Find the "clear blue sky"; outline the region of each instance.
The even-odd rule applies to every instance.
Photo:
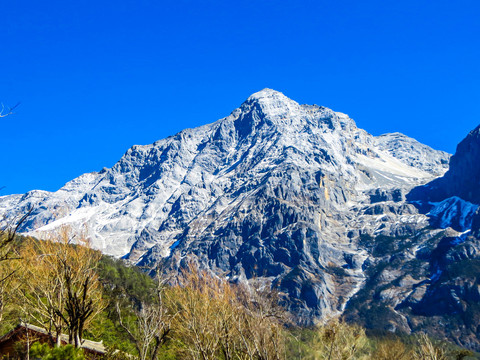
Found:
[[[480,122],[480,1],[425,0],[397,1],[284,1],[176,0],[58,1],[17,0],[0,2],[0,101],[7,105],[21,104],[14,115],[0,120],[0,186],[5,186],[0,194],[22,193],[33,189],[56,190],[68,181],[83,173],[110,167],[134,144],[148,144],[186,128],[212,122],[227,115],[252,93],[266,87],[277,89],[298,102],[323,105],[348,114],[356,120],[358,126],[375,135],[388,132],[400,131],[438,149],[454,153],[456,144]]]

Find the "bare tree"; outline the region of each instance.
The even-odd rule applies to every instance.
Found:
[[[19,258],[18,252],[16,252],[14,248],[15,242],[15,238],[18,231],[21,226],[30,215],[34,209],[30,209],[29,211],[18,220],[14,226],[7,226],[6,229],[0,230],[0,262],[17,259]]]
[[[207,273],[199,271],[195,265],[191,264],[182,273],[177,284],[171,288],[167,298],[170,307],[177,315],[174,322],[174,328],[175,340],[183,358],[203,360],[216,359],[218,353],[224,349],[226,354],[230,354],[233,346],[231,340],[235,338],[231,334],[232,327],[225,323],[232,317],[233,307],[226,303],[231,299],[225,298],[227,287],[223,282]]]
[[[267,285],[259,285],[251,284],[250,288],[245,285],[239,287],[237,293],[237,298],[242,310],[239,314],[235,325],[239,336],[242,340],[248,359],[269,360],[277,360],[285,358],[285,334],[283,325],[289,322],[287,313],[283,307],[279,305],[280,299],[279,294]]]
[[[16,233],[22,224],[31,213],[33,209],[31,209],[17,221],[15,226],[7,226],[7,228],[0,231],[0,321],[2,320],[6,305],[14,298],[14,289],[17,283],[14,275],[17,272],[19,264],[17,263],[12,263],[11,260],[16,260],[20,259],[17,249],[15,245]]]
[[[138,304],[133,306],[133,311],[135,316],[135,320],[129,323],[124,320],[118,301],[116,304],[116,308],[120,324],[134,343],[139,355],[139,360],[156,360],[161,346],[165,343],[171,330],[171,324],[175,314],[170,313],[164,302],[164,283],[159,281],[156,291],[155,299],[149,303],[142,301]]]
[[[275,295],[267,294],[267,290],[259,291],[255,289],[231,284],[204,271],[200,271],[191,263],[188,268],[183,271],[179,279],[179,283],[171,288],[168,294],[169,307],[177,313],[173,326],[174,339],[177,343],[183,358],[207,360],[221,358],[227,360],[241,359],[258,360],[285,359],[285,334],[283,328],[284,317],[285,311],[279,306]]]
[[[76,239],[76,245],[73,245],[69,229],[63,228],[59,233],[47,240],[36,241],[31,238],[22,249],[23,264],[22,269],[23,282],[20,290],[23,300],[23,309],[33,320],[45,328],[51,334],[52,340],[55,336],[59,346],[59,334],[64,330],[68,330],[69,342],[77,347],[81,345],[83,331],[93,317],[103,309],[102,290],[95,270],[101,254],[90,249],[88,240],[81,236]]]

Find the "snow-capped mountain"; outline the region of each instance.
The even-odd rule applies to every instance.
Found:
[[[363,322],[368,326],[392,330],[415,331],[425,325],[417,315],[433,300],[427,290],[438,285],[448,258],[463,258],[475,250],[461,250],[471,243],[468,232],[470,228],[476,229],[478,202],[458,197],[435,199],[434,203],[418,197],[405,201],[407,194],[447,172],[450,155],[433,149],[399,133],[387,134],[376,137],[359,128],[347,115],[317,105],[301,105],[274,90],[266,89],[252,95],[228,116],[213,123],[184,131],[150,145],[132,146],[112,168],[74,178],[57,192],[31,191],[26,194],[0,197],[0,211],[10,220],[22,214],[31,206],[34,210],[21,230],[39,237],[65,224],[88,233],[94,246],[108,254],[125,257],[135,263],[158,271],[175,272],[187,261],[196,261],[200,266],[235,281],[260,281],[270,284],[285,294],[290,308],[301,322],[309,323],[342,313],[350,319]],[[367,323],[379,315],[377,310],[387,314],[375,323]]]
[[[129,254],[133,244],[137,257],[154,244],[163,256],[168,256],[171,247],[189,224],[198,226],[200,232],[210,223],[205,218],[206,213],[221,213],[233,208],[266,181],[278,183],[282,180],[284,167],[297,167],[308,175],[309,180],[323,187],[323,197],[328,197],[329,189],[347,207],[363,196],[366,190],[381,187],[396,187],[409,188],[427,181],[446,170],[449,155],[431,149],[401,134],[388,134],[376,138],[356,127],[354,121],[347,116],[323,107],[300,105],[276,91],[265,89],[253,95],[229,116],[214,123],[193,129],[187,129],[173,136],[146,146],[132,146],[113,168],[83,175],[73,180],[56,192],[35,191],[0,198],[0,210],[9,217],[23,213],[30,206],[35,210],[22,229],[38,236],[64,224],[86,227],[95,247],[108,254],[119,256]],[[330,185],[339,181],[349,183],[341,190]]]

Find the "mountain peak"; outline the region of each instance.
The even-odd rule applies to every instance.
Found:
[[[258,118],[252,122],[258,122],[262,118],[266,117],[278,125],[279,123],[290,122],[296,118],[301,111],[301,107],[298,103],[286,96],[282,93],[272,89],[266,88],[249,96],[245,102],[241,106],[238,110],[239,110],[245,114],[252,112],[250,111],[258,112]]]
[[[267,98],[279,99],[282,98],[288,99],[284,94],[278,91],[269,88],[265,88],[261,90],[249,96],[250,97],[246,100],[248,101],[252,101],[259,100]]]

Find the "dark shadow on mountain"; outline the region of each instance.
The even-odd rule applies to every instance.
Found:
[[[428,215],[430,224],[433,228],[442,228],[451,227],[458,231],[464,231],[470,229],[477,209],[480,202],[480,126],[478,126],[469,133],[465,139],[461,141],[457,147],[455,154],[451,157],[449,170],[443,176],[432,181],[427,184],[414,188],[407,194],[406,199],[417,208],[420,213]]]
[[[449,169],[444,176],[436,179],[425,185],[414,188],[407,196],[408,201],[438,202],[454,196],[458,197],[474,204],[480,204],[480,126],[478,126],[468,134],[458,145],[455,154],[451,157]]]

